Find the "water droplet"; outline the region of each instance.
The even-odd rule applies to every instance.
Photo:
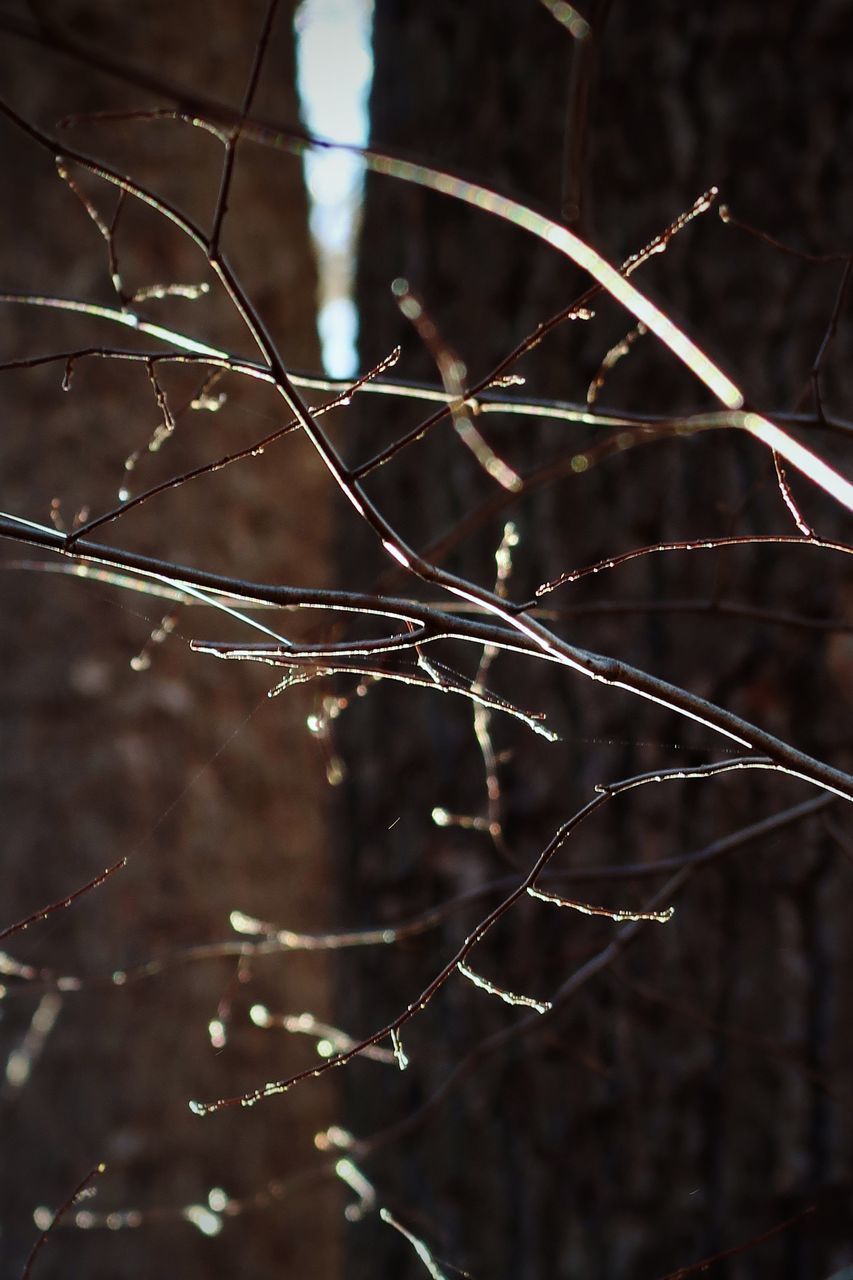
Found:
[[[218,1215],[211,1212],[205,1205],[188,1205],[183,1211],[184,1218],[198,1228],[199,1231],[208,1236],[217,1236],[222,1229],[222,1222]]]
[[[326,777],[329,785],[335,787],[341,785],[345,779],[346,775],[346,768],[342,759],[338,756],[334,756],[329,761],[326,768]]]

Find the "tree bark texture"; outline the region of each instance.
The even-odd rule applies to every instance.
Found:
[[[850,1216],[850,826],[844,805],[698,872],[681,895],[671,924],[647,926],[633,946],[537,1032],[484,1056],[420,1122],[375,1155],[372,1176],[439,1256],[481,1278],[652,1279],[748,1240],[815,1205],[786,1231],[720,1265],[730,1278],[828,1276],[853,1261]],[[412,5],[376,0],[373,140],[561,215],[618,265],[715,184],[734,215],[807,252],[849,252],[850,12],[836,4],[757,6],[587,5],[595,43],[574,43],[542,4],[495,1]],[[561,741],[551,746],[506,717],[493,717],[509,866],[482,831],[434,825],[430,811],[485,815],[485,774],[465,702],[416,690],[374,686],[340,718],[340,744],[349,769],[341,862],[351,923],[391,922],[530,864],[557,827],[608,779],[725,756],[730,744],[659,708],[527,659],[499,657],[487,683],[528,710],[546,711]],[[509,505],[446,422],[368,479],[369,491],[404,538],[423,553],[463,525],[465,536],[443,543],[444,566],[489,587],[505,519],[519,527],[510,596],[527,600],[538,583],[636,546],[679,539],[794,531],[765,449],[721,431],[593,452],[612,430],[493,415],[478,422],[491,447],[523,476],[552,463],[553,473]],[[720,702],[814,753],[850,768],[850,580],[845,557],[779,547],[744,547],[711,553],[655,555],[553,593],[554,626],[578,645],[624,659]],[[473,382],[538,324],[567,305],[588,282],[543,244],[483,213],[385,177],[368,177],[359,283],[363,366],[403,343],[398,376],[436,381],[435,365],[391,299],[391,281],[406,278]],[[844,263],[806,264],[724,224],[714,210],[697,219],[634,277],[743,383],[753,404],[782,411],[811,406],[809,372],[831,317]],[[555,864],[564,868],[652,862],[690,852],[811,794],[795,779],[749,774],[649,788],[614,801],[571,839]],[[381,1090],[367,1087],[368,1063],[347,1074],[348,1124],[363,1137],[416,1112],[479,1044],[526,1016],[455,977],[403,1034],[411,1068]],[[543,1000],[612,938],[616,925],[527,901],[471,955],[471,967],[500,986]],[[339,979],[354,1029],[372,1031],[412,1000],[480,916],[475,907],[394,952],[359,956]],[[606,352],[632,328],[631,317],[599,298],[593,321],[564,324],[518,365],[527,395],[582,400]],[[626,411],[671,414],[715,407],[674,359],[646,335],[609,374],[599,401]],[[351,1276],[422,1274],[405,1240],[371,1223],[359,1227]],[[416,404],[364,405],[346,444],[348,460],[363,460],[424,416]],[[343,578],[352,587],[403,579],[353,517],[343,526]],[[843,308],[820,377],[826,408],[844,417],[851,399],[849,310]],[[804,515],[824,537],[849,537],[850,523],[804,480],[791,479]],[[641,880],[577,886],[592,902],[637,907],[651,891]],[[840,620],[836,631],[718,610],[719,603]],[[812,424],[803,438],[840,463],[844,436]],[[449,646],[431,655],[474,675],[465,653]]]
[[[234,939],[227,919],[232,908],[308,930],[335,925],[329,879],[325,763],[304,725],[314,697],[302,689],[270,702],[268,673],[191,654],[188,639],[224,635],[229,621],[209,610],[179,609],[170,639],[152,650],[149,670],[130,669],[170,604],[105,584],[18,570],[16,549],[3,547],[3,873],[0,927],[64,895],[124,855],[128,866],[92,894],[5,944],[20,963],[96,981],[59,997],[58,1018],[26,1082],[7,1081],[0,1091],[0,1272],[19,1277],[36,1234],[35,1206],[58,1207],[88,1168],[106,1162],[90,1211],[140,1210],[145,1222],[135,1231],[57,1229],[38,1259],[37,1276],[144,1277],[339,1275],[340,1192],[326,1183],[281,1200],[275,1188],[316,1157],[312,1136],[336,1117],[333,1086],[319,1082],[291,1107],[195,1118],[187,1101],[234,1092],[282,1074],[282,1040],[250,1024],[249,1005],[330,1017],[329,969],[321,957],[271,957],[238,976],[236,958],[179,964],[147,980],[114,987],[110,974],[199,945]],[[185,412],[159,454],[144,451],[161,414],[144,366],[80,360],[64,394],[62,364],[4,375],[3,504],[17,514],[44,521],[55,498],[67,524],[84,504],[93,514],[114,506],[125,457],[143,450],[131,479],[133,491],[251,442],[281,422],[280,404],[226,376],[210,393],[230,396],[218,414]],[[105,542],[260,580],[322,584],[330,579],[330,485],[311,448],[294,434],[260,457],[163,495],[103,532]],[[315,278],[300,165],[243,145],[238,154],[223,244],[292,365],[316,368]],[[142,2],[131,7],[86,2],[47,6],[43,16],[85,43],[235,104],[241,102],[267,5]],[[103,240],[44,152],[3,123],[1,288],[75,297],[115,306]],[[202,256],[158,214],[128,199],[115,235],[119,264],[128,290],[161,282],[209,282],[212,293],[194,302],[170,299],[138,306],[148,318],[258,357]],[[223,148],[210,135],[178,123],[81,124],[65,137],[136,178],[209,227],[219,187]],[[7,35],[0,50],[4,98],[47,131],[70,113],[170,105]],[[2,316],[3,358],[89,345],[134,346],[133,333],[84,317],[5,307]],[[257,107],[296,119],[291,3],[281,5],[258,92]],[[185,1206],[206,1204],[212,1186],[251,1205],[215,1239],[207,1239],[182,1215]],[[4,1056],[20,1049],[40,997],[10,977],[0,1025]],[[197,392],[207,370],[158,366],[160,384],[175,411]],[[73,168],[72,175],[108,222],[115,207],[116,190]],[[231,1003],[231,1031],[224,1049],[212,1048],[207,1023]],[[287,1046],[293,1062],[311,1061],[311,1045],[294,1036]]]

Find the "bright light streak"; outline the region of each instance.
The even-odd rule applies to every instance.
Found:
[[[792,437],[762,416],[755,413],[745,413],[743,417],[743,429],[779,453],[849,510],[853,512],[853,484]]]
[[[339,142],[365,146],[369,136],[368,98],[373,75],[372,34],[373,0],[303,0],[296,14],[297,82],[303,119],[310,132]],[[310,205],[310,224],[318,265],[318,325],[324,369],[331,378],[346,379],[357,371],[358,316],[353,300],[356,245],[363,197],[365,164],[360,156],[347,152],[323,151],[306,153],[303,164]]]

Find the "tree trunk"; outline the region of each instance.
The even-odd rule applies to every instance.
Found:
[[[332,928],[325,764],[304,727],[314,694],[297,689],[271,703],[269,673],[191,654],[187,640],[235,634],[227,618],[208,609],[179,608],[171,638],[150,649],[150,670],[131,669],[170,604],[102,583],[12,571],[3,573],[3,787],[4,871],[0,928],[63,896],[123,856],[128,866],[85,898],[4,944],[20,963],[83,977],[83,990],[46,993],[41,1017],[59,1016],[26,1080],[15,1057],[0,1102],[4,1157],[0,1174],[2,1275],[19,1276],[36,1233],[35,1206],[58,1207],[89,1167],[107,1163],[89,1212],[137,1210],[144,1216],[139,1231],[56,1231],[37,1262],[40,1280],[60,1277],[338,1276],[340,1190],[311,1187],[282,1200],[287,1175],[316,1159],[312,1136],[336,1117],[333,1085],[319,1082],[294,1108],[232,1110],[200,1120],[187,1102],[238,1092],[311,1060],[311,1045],[251,1026],[249,1007],[330,1016],[329,969],[321,957],[267,957],[237,976],[236,958],[167,964],[160,976],[114,986],[109,975],[207,943],[234,940],[228,913],[236,909],[305,930]],[[64,395],[62,363],[3,375],[7,425],[3,435],[4,507],[43,522],[55,497],[68,524],[84,503],[95,514],[114,506],[127,455],[142,450],[130,480],[133,491],[252,442],[281,422],[280,401],[226,376],[210,394],[229,393],[219,414],[185,412],[159,454],[145,449],[162,416],[144,366],[80,360]],[[322,584],[330,577],[330,485],[313,451],[294,434],[263,455],[155,498],[97,536],[167,559],[262,580]],[[244,144],[238,153],[224,244],[290,363],[317,368],[313,267],[300,165],[276,161]],[[87,2],[50,6],[49,18],[87,44],[236,104],[243,95],[266,5],[145,3],[132,8]],[[4,123],[2,288],[90,299],[114,308],[105,245],[81,206],[34,144]],[[146,318],[258,356],[199,252],[158,214],[128,199],[115,238],[126,290],[163,282],[210,282],[212,293],[194,302],[171,299],[138,304]],[[67,143],[104,158],[209,226],[219,185],[223,149],[209,135],[175,122],[79,125]],[[48,130],[71,113],[164,104],[31,45],[3,37],[3,82],[13,106]],[[127,330],[78,316],[4,308],[4,358],[96,344],[133,346]],[[257,98],[258,109],[296,117],[291,3],[280,7]],[[20,1050],[40,999],[33,985],[9,979],[1,1029],[5,1054]],[[187,1206],[206,1206],[210,1188],[220,1188],[245,1210],[213,1241],[194,1228]],[[196,393],[209,370],[160,365],[157,378],[175,412]],[[115,190],[72,167],[72,175],[108,222],[116,205]],[[232,1005],[226,1045],[216,1050],[207,1028]],[[5,569],[21,558],[6,546]]]
[[[652,1278],[749,1240],[793,1217],[787,1230],[729,1261],[726,1276],[820,1277],[851,1263],[849,1121],[844,1104],[852,1050],[847,1012],[851,951],[844,906],[851,872],[841,804],[694,874],[669,925],[644,927],[635,945],[548,1020],[476,1061],[443,1098],[377,1150],[368,1168],[385,1202],[442,1257],[480,1277]],[[408,6],[376,0],[373,140],[561,215],[561,208],[614,264],[623,261],[715,184],[735,215],[811,252],[846,251],[849,16],[831,2],[760,9],[595,4],[588,13],[595,43],[575,44],[542,5],[486,1]],[[444,546],[444,566],[490,587],[504,520],[515,520],[520,538],[509,593],[519,602],[554,576],[647,543],[795,530],[765,449],[728,431],[632,444],[613,430],[493,415],[477,421],[492,449],[522,476],[553,463],[549,483],[530,483],[510,506],[446,421],[368,480],[371,496],[413,547]],[[800,548],[747,546],[712,553],[654,555],[563,589],[542,603],[576,611],[552,624],[580,647],[617,656],[713,699],[819,756],[850,767],[850,590],[843,557]],[[343,865],[351,923],[391,923],[508,873],[507,859],[484,832],[430,823],[433,808],[484,818],[484,768],[465,702],[382,683],[346,710],[339,733],[349,772]],[[394,277],[405,277],[474,382],[536,326],[586,288],[584,277],[534,238],[443,196],[369,176],[359,279],[363,367],[403,343],[395,377],[437,380],[435,366],[388,292]],[[653,705],[528,660],[499,657],[486,683],[530,711],[546,711],[561,740],[551,746],[506,717],[492,718],[508,861],[526,870],[559,824],[594,796],[594,785],[641,772],[724,759],[733,745]],[[832,313],[844,263],[810,264],[760,243],[710,212],[697,219],[634,277],[745,385],[751,402],[780,411],[810,409],[809,372]],[[617,798],[571,838],[555,866],[598,868],[685,855],[815,793],[781,775],[736,774],[708,783],[670,783]],[[527,1016],[455,977],[402,1034],[412,1066],[383,1089],[367,1088],[367,1065],[348,1074],[348,1124],[363,1138],[416,1114],[478,1045]],[[473,953],[470,966],[499,986],[543,1000],[609,942],[619,925],[530,902],[515,909]],[[372,1032],[412,1001],[486,909],[482,903],[452,915],[426,937],[347,966],[346,1005],[353,1031]],[[527,385],[510,395],[583,400],[606,352],[633,327],[629,315],[599,299],[593,321],[564,324],[517,366]],[[677,362],[647,335],[609,372],[598,402],[628,412],[669,415],[715,407]],[[346,440],[348,461],[361,462],[424,416],[416,403],[371,400]],[[352,1276],[423,1274],[407,1242],[378,1224],[360,1228]],[[390,563],[353,517],[342,542],[346,584],[365,590]],[[844,412],[852,387],[841,356],[851,330],[844,310],[821,376],[826,410]],[[615,907],[637,908],[663,880],[570,885],[566,892]],[[806,519],[827,539],[850,530],[832,503],[796,476],[791,484]],[[812,422],[803,438],[836,462],[845,436]],[[429,656],[462,668],[464,653],[450,646]],[[393,589],[418,591],[397,572]]]

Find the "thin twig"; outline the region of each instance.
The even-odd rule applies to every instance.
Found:
[[[853,511],[853,485],[815,453],[777,425],[749,407],[739,387],[705,352],[650,299],[637,290],[628,278],[570,230],[528,206],[474,182],[374,148],[353,146],[307,135],[303,131],[280,127],[274,130],[240,117],[241,129],[261,144],[300,155],[311,149],[343,151],[359,155],[368,169],[451,197],[482,210],[537,237],[592,276],[596,285],[633,314],[730,411],[730,427],[742,430],[790,462],[847,509]],[[399,559],[405,550],[399,540],[387,536],[390,532],[373,505],[367,501],[356,476],[347,470],[323,433],[311,427],[310,414],[289,379],[269,333],[225,260],[208,256],[209,261],[275,376],[278,388],[343,492],[384,543],[395,544]],[[96,174],[161,211],[204,251],[208,244],[197,227],[174,208],[126,178],[76,152],[61,148],[47,135],[22,119],[3,102],[0,111],[56,157],[64,152]],[[210,127],[198,114],[184,119],[192,125]],[[405,558],[410,571],[420,574],[420,566]]]
[[[849,263],[852,254],[843,252],[821,253],[813,253],[795,248],[782,242],[768,233],[749,224],[733,215],[727,204],[721,204],[718,208],[718,215],[723,222],[759,240],[775,250],[809,263],[814,264]]]
[[[120,191],[113,215],[109,225],[103,218],[95,206],[72,177],[61,158],[57,156],[56,163],[57,173],[80,202],[91,220],[104,240],[107,249],[110,279],[119,300],[124,310],[129,299],[124,289],[119,269],[115,245],[115,235],[125,199],[125,193]]]
[[[792,1227],[807,1217],[815,1213],[818,1205],[813,1203],[770,1229],[753,1237],[746,1241],[721,1251],[696,1263],[681,1268],[669,1273],[660,1280],[685,1280],[685,1277],[701,1272],[705,1272],[717,1263],[742,1254],[764,1243]]]
[[[0,931],[0,941],[25,930],[31,925],[46,918],[55,912],[62,910],[70,906],[78,899],[90,891],[98,887],[108,878],[127,864],[127,858],[123,857],[79,888],[64,898],[41,908],[37,911]]]
[[[151,979],[178,967],[221,959],[260,956],[298,951],[317,952],[393,945],[436,928],[454,914],[496,894],[504,894],[517,883],[517,877],[505,877],[460,894],[412,918],[376,927],[333,933],[307,933],[284,928],[237,911],[231,912],[231,925],[242,939],[192,946],[131,967],[93,975],[56,975],[45,969],[15,974],[27,984],[7,990],[7,998],[18,990],[29,993],[55,989],[67,993],[103,986],[125,985]],[[718,861],[749,842],[773,833],[781,827],[823,813],[836,801],[834,796],[822,794],[768,819],[762,819],[730,837],[723,837],[698,852],[647,862],[597,867],[579,866],[543,873],[538,886],[574,883],[593,884],[652,880],[684,870],[696,870]],[[670,901],[664,892],[662,901]]]
[[[49,1225],[45,1228],[33,1247],[28,1258],[21,1276],[21,1280],[29,1280],[37,1257],[47,1241],[51,1233],[71,1207],[86,1190],[95,1178],[104,1173],[106,1168],[105,1163],[97,1163],[85,1176],[76,1187],[72,1193],[51,1218]]]
[[[579,581],[583,578],[616,568],[631,561],[655,554],[709,550],[739,546],[764,545],[791,545],[799,547],[810,547],[853,555],[853,545],[814,537],[806,538],[782,534],[776,535],[742,535],[727,537],[716,537],[651,544],[609,557],[582,568],[565,573],[537,588],[535,599],[539,599],[561,586]],[[528,602],[521,608],[528,608],[534,602]]]
[[[210,463],[205,463],[155,485],[106,512],[80,525],[69,534],[68,543],[69,547],[98,528],[117,519],[161,493],[178,487],[201,476],[214,473],[236,462],[252,457],[260,456],[265,450],[280,439],[298,429],[300,423],[293,417],[288,422],[246,447],[225,455]],[[400,353],[397,348],[374,368],[341,391],[331,400],[312,409],[313,414],[318,417],[348,403],[352,395],[380,372],[394,365]]]
[[[550,861],[578,826],[614,797],[641,786],[679,780],[702,780],[739,769],[773,767],[767,762],[750,759],[715,762],[707,765],[642,774],[597,788],[598,794],[561,826],[519,883],[467,936],[455,954],[414,1000],[386,1026],[366,1037],[358,1044],[327,1059],[322,1065],[301,1071],[290,1077],[268,1082],[260,1087],[232,1097],[224,1097],[211,1102],[191,1101],[189,1105],[194,1114],[205,1116],[233,1106],[251,1106],[264,1099],[283,1094],[305,1079],[319,1076],[331,1069],[344,1066],[365,1049],[399,1032],[408,1021],[426,1008],[435,995],[491,929],[536,883]],[[634,924],[645,922],[649,915],[633,919]]]
[[[848,799],[853,799],[853,777],[812,757],[707,700],[619,661],[568,645],[532,618],[514,632],[499,624],[514,621],[503,602],[489,612],[499,615],[498,624],[444,614],[439,610],[408,600],[357,593],[256,584],[180,566],[131,552],[82,541],[74,546],[75,557],[148,575],[171,586],[195,588],[256,603],[338,609],[392,617],[423,624],[434,623],[436,635],[490,644],[569,667],[599,681],[644,697],[703,724],[746,747],[769,756],[782,769]],[[3,513],[0,517],[0,536],[61,553],[65,552],[67,535],[35,522]],[[472,587],[465,590],[473,604],[492,594]],[[207,602],[216,604],[216,597],[205,595]]]
[[[552,1009],[542,1015],[535,1014],[495,1033],[479,1044],[453,1069],[444,1082],[423,1105],[400,1121],[371,1137],[357,1142],[353,1148],[359,1159],[366,1159],[420,1128],[472,1072],[488,1058],[545,1027],[565,1010],[581,989],[620,958],[648,926],[647,921],[632,921],[619,929],[611,941],[576,970],[558,989],[551,1001]],[[669,870],[677,865],[675,873],[644,905],[646,911],[653,911],[673,901],[689,882],[699,868],[765,837],[769,837],[817,812],[812,800],[743,828],[684,858],[667,860]]]
[[[473,423],[464,381],[467,371],[463,362],[449,347],[418,297],[411,290],[406,280],[396,279],[392,286],[392,292],[403,315],[410,321],[437,365],[449,403],[454,428],[458,436],[484,470],[505,489],[516,493],[523,483],[516,472],[497,456]]]
[[[0,372],[31,368],[54,362],[72,363],[88,357],[126,360],[207,364],[272,384],[275,379],[263,364],[240,358],[201,342],[191,336],[147,320],[137,314],[71,298],[11,292],[0,293],[0,303],[24,305],[68,311],[115,323],[181,348],[173,351],[151,352],[95,346],[0,361]],[[479,416],[491,414],[532,417],[598,428],[659,429],[686,436],[710,429],[730,429],[732,423],[726,413],[699,413],[674,416],[600,407],[594,414],[584,405],[562,400],[520,397],[506,398],[496,394],[499,388],[523,385],[523,380],[494,371],[469,392],[466,401]],[[450,398],[445,389],[418,382],[379,378],[360,387],[363,392],[439,404],[443,408],[409,435],[394,442],[386,461],[423,436],[429,428],[450,415]],[[771,410],[771,416],[780,421],[853,436],[853,423],[827,414],[822,421],[816,414],[780,410]],[[294,385],[303,389],[337,393],[344,390],[349,383],[294,370],[287,370]],[[541,324],[525,342],[536,344],[567,313],[563,312]],[[379,462],[377,458],[352,469],[357,478],[368,474]],[[529,348],[521,344],[502,361],[502,368],[518,359]]]
[[[251,70],[241,108],[239,120],[227,138],[220,187],[207,251],[211,261],[218,259],[222,227],[228,210],[228,200],[233,173],[234,161],[243,123],[251,109],[270,37],[279,0],[269,0],[264,22],[257,42]]]
[[[851,271],[851,260],[849,257],[845,263],[829,322],[810,371],[816,415],[821,423],[826,421],[819,383],[821,369],[830,345],[837,332],[838,325],[844,306],[848,289]]]

